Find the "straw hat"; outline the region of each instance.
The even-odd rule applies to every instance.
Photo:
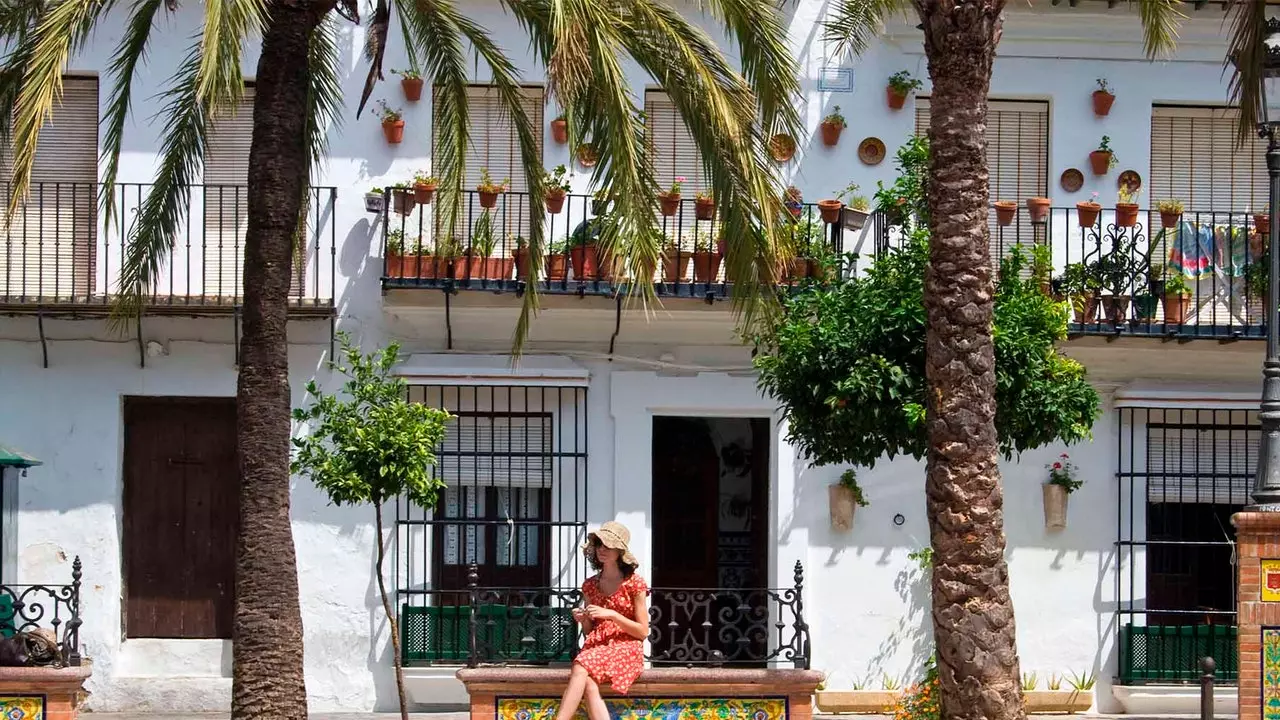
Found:
[[[597,542],[606,547],[621,551],[621,562],[634,567],[639,567],[638,559],[629,551],[628,545],[630,538],[630,532],[624,525],[615,521],[609,521],[602,524],[598,530],[589,533],[587,542],[583,547],[584,553],[589,560],[593,560],[593,544]]]

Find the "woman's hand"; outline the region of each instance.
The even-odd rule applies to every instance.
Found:
[[[588,605],[585,611],[591,621],[596,622],[619,619],[620,615],[615,611],[595,605]]]

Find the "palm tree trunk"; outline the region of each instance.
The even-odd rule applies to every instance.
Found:
[[[376,564],[377,582],[384,610],[388,619],[393,652],[393,665],[395,676],[400,712],[402,720],[408,720],[407,704],[402,669],[401,644],[397,619],[386,588],[383,571],[385,552],[383,536],[382,501],[375,497],[374,503],[376,522],[377,557]]]
[[[997,456],[993,321],[993,272],[988,243],[988,177],[985,134],[989,86],[1004,0],[915,0],[924,25],[926,50],[933,87],[930,101],[932,158],[927,191],[932,234],[924,297],[927,314],[928,444],[926,495],[934,559],[932,605],[944,719],[1007,720],[1024,717],[1015,638],[1015,623],[1004,556],[1003,501]]]
[[[290,519],[290,390],[288,376],[287,307],[292,265],[292,249],[309,162],[302,109],[307,105],[309,39],[324,12],[309,0],[272,0],[258,65],[248,183],[248,226],[245,240],[243,334],[238,382],[238,446],[241,467],[240,526],[237,551],[233,665],[232,719],[307,720],[307,700],[303,668],[303,639],[295,552]]]

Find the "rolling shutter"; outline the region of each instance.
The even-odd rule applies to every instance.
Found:
[[[988,107],[986,138],[990,201],[1011,200],[1022,206],[1027,198],[1046,196],[1048,181],[1048,103],[1039,101],[1020,101],[990,100]],[[1013,224],[1001,230],[996,223],[994,211],[988,213],[993,260],[997,261],[1003,252],[1016,245],[1030,245],[1035,237],[1028,213],[1020,209]],[[927,135],[930,119],[929,98],[916,98],[916,134],[923,136]]]
[[[1260,437],[1259,426],[1201,425],[1165,425],[1152,423],[1148,429],[1147,470],[1147,500],[1151,503],[1201,503],[1242,505],[1248,503],[1254,482]]]
[[[0,238],[0,296],[27,300],[85,299],[94,292],[96,284],[96,226],[98,151],[98,78],[89,77],[65,77],[62,100],[40,131],[32,173],[30,194]],[[0,214],[7,212],[13,166],[11,147],[0,152],[0,166],[5,190]]]
[[[247,228],[247,182],[250,149],[252,140],[254,90],[247,88],[235,113],[218,116],[209,130],[205,157],[203,194],[204,222],[203,245],[199,250],[199,256],[188,258],[192,264],[200,263],[203,267],[203,288],[197,288],[196,294],[210,299],[233,298],[241,296],[244,234]],[[193,257],[197,251],[194,247],[191,251]]]
[[[675,182],[675,177],[684,177],[682,196],[691,199],[696,193],[707,189],[709,184],[699,151],[691,136],[683,119],[666,93],[661,91],[649,90],[645,96],[646,130],[650,156],[654,166],[655,179],[659,187],[665,189]]]
[[[438,473],[447,486],[476,485],[506,488],[550,488],[553,479],[552,420],[551,415],[473,415],[463,414],[450,417],[446,434],[438,453]]]
[[[1238,111],[1232,108],[1153,106],[1151,121],[1151,161],[1148,197],[1152,203],[1170,199],[1182,200],[1187,212],[1235,212],[1260,211],[1268,203],[1268,186],[1265,159],[1266,142],[1254,136],[1241,148],[1236,147],[1235,136]]]

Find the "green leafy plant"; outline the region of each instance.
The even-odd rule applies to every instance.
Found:
[[[405,713],[400,641],[396,617],[384,579],[385,542],[383,536],[382,503],[401,497],[423,508],[433,508],[444,485],[431,468],[436,462],[435,451],[445,436],[449,413],[420,403],[410,402],[404,381],[390,374],[399,359],[397,343],[365,356],[344,333],[337,334],[345,364],[334,366],[346,379],[340,396],[323,393],[312,380],[305,387],[310,406],[293,410],[293,420],[308,427],[309,432],[292,440],[295,451],[290,472],[308,476],[334,505],[373,505],[376,524],[376,574],[384,612],[388,618],[401,710]]]
[[[925,664],[923,677],[921,681],[910,686],[906,689],[895,705],[893,716],[894,720],[939,720],[941,716],[941,698],[940,679],[936,664],[936,656],[931,655]]]
[[[695,200],[707,202],[714,201],[714,194],[709,190],[705,190],[699,191],[695,194]]]
[[[422,78],[421,72],[419,70],[410,68],[412,69],[400,70],[392,70],[393,74],[398,75],[405,79],[413,80],[417,80]]]
[[[1083,486],[1083,481],[1076,478],[1077,467],[1071,462],[1067,453],[1062,453],[1058,459],[1045,466],[1049,471],[1049,484],[1062,486],[1069,495]]]
[[[1047,244],[1034,244],[1031,249],[1031,276],[1034,282],[1041,285],[1050,281],[1052,270],[1052,248]]]
[[[480,192],[493,193],[504,193],[509,185],[509,179],[504,179],[501,181],[495,181],[490,174],[488,168],[482,168],[481,173],[481,179],[475,189]]]
[[[838,125],[842,128],[847,128],[847,124],[845,118],[840,112],[840,108],[837,104],[833,109],[822,121],[825,124]]]
[[[840,475],[838,485],[851,491],[854,502],[861,507],[867,507],[869,504],[865,497],[863,490],[857,482],[857,475],[854,469],[847,469]]]
[[[1087,673],[1083,672],[1077,673],[1073,671],[1067,680],[1074,690],[1082,692],[1088,691],[1093,689],[1096,683],[1096,679],[1095,674],[1091,671]]]
[[[904,70],[895,73],[889,77],[888,82],[889,87],[898,95],[906,95],[913,91],[923,87],[923,83],[918,79],[913,78],[908,71]]]
[[[549,193],[567,194],[571,188],[568,178],[568,170],[565,164],[561,164],[556,166],[552,171],[544,172],[543,183],[544,190]]]
[[[1136,203],[1141,192],[1141,187],[1132,187],[1127,185],[1123,185],[1118,188],[1117,195],[1119,203],[1133,204]]]
[[[485,209],[480,214],[473,226],[471,235],[470,254],[476,257],[491,257],[496,245],[496,238],[493,229],[493,215],[492,211]]]
[[[851,181],[845,188],[837,192],[836,199],[842,202],[848,206],[857,210],[866,211],[869,207],[869,200],[863,195],[859,195],[860,185]]]
[[[1269,283],[1269,252],[1265,251],[1245,266],[1244,274],[1245,289],[1248,296],[1255,299],[1262,299],[1267,292]],[[1173,274],[1179,281],[1182,293],[1185,297],[1191,294],[1186,282],[1180,273]],[[1166,283],[1166,291],[1171,292],[1170,283]]]
[[[1024,691],[1028,691],[1035,690],[1038,684],[1038,678],[1036,672],[1031,672],[1029,673],[1023,673],[1021,685]]]
[[[881,686],[884,691],[895,692],[900,686],[899,680],[887,674],[883,674],[881,681]]]
[[[932,547],[924,547],[908,553],[908,559],[916,563],[918,567],[921,571],[928,571],[932,569],[934,560],[934,552]]]
[[[1105,78],[1098,78],[1096,82],[1098,86],[1098,90],[1110,94],[1114,94]]]
[[[1156,207],[1157,211],[1162,213],[1181,214],[1184,212],[1184,204],[1181,200],[1171,199],[1158,201]]]
[[[673,196],[678,196],[682,193],[683,184],[688,180],[683,176],[677,176],[674,181],[662,194]]]
[[[1051,673],[1048,677],[1046,683],[1048,690],[1053,691],[1059,691],[1063,681],[1061,677],[1055,673]]]
[[[403,115],[402,110],[398,108],[393,109],[383,100],[379,100],[376,113],[381,122],[396,122],[401,120]]]
[[[1165,294],[1176,294],[1185,297],[1192,295],[1192,291],[1186,280],[1182,272],[1174,271],[1169,274],[1165,281]],[[1264,268],[1263,272],[1265,272],[1266,263],[1254,263],[1254,265]],[[1263,288],[1265,288],[1265,275]]]
[[[1113,169],[1117,166],[1118,162],[1116,155],[1110,145],[1110,140],[1109,136],[1103,135],[1096,152],[1104,152],[1109,154],[1108,168]]]
[[[415,173],[414,178],[414,184],[434,188],[438,186],[438,182],[437,178],[426,171],[422,170]]]

